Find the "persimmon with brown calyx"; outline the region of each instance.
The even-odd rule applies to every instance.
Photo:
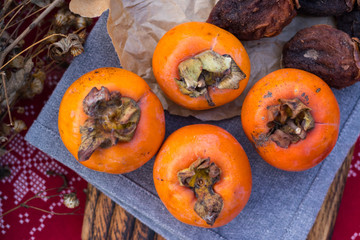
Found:
[[[164,113],[161,103],[144,80],[132,72],[118,68],[99,68],[83,75],[70,86],[65,93],[61,102],[59,110],[58,126],[62,141],[71,154],[83,165],[94,170],[116,174],[130,172],[140,167],[153,157],[159,148],[165,136],[165,124]]]
[[[250,75],[250,61],[245,49],[239,40],[229,32],[209,23],[197,22],[189,22],[178,25],[167,32],[159,41],[153,55],[152,66],[155,77],[160,87],[171,100],[180,105],[186,108],[194,110],[202,110],[220,106],[235,99],[242,93],[246,86]]]
[[[250,196],[252,184],[251,171],[249,162],[245,152],[240,144],[230,133],[219,127],[206,124],[186,126],[172,133],[163,144],[155,160],[153,174],[154,183],[158,194],[160,198],[170,213],[176,218],[184,223],[200,227],[209,228],[222,226],[226,224],[236,217],[245,206]]]
[[[283,170],[292,171],[302,171],[313,167],[322,161],[332,150],[336,143],[339,134],[340,114],[338,103],[334,95],[331,90],[325,82],[315,75],[302,70],[286,68],[271,73],[259,80],[250,90],[244,101],[242,108],[241,117],[243,128],[245,133],[263,159],[271,165]]]

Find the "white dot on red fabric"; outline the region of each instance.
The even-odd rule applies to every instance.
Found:
[[[1,231],[3,235],[4,234],[7,232],[4,230]]]
[[[355,240],[359,235],[360,233],[355,232],[351,237],[351,240]]]
[[[21,224],[25,223],[24,222],[22,219],[18,222]]]

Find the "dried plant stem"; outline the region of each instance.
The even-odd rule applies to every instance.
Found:
[[[53,60],[51,61],[53,62],[51,62],[44,67],[44,71],[49,73],[50,72],[51,72],[57,68],[59,66],[55,65],[55,66],[53,65],[57,63]]]
[[[3,65],[0,67],[0,71],[2,69],[17,57],[31,48],[36,45],[50,38],[55,36],[59,36],[66,37],[66,35],[62,34],[52,34],[34,43],[16,55]]]
[[[75,215],[75,212],[79,210],[79,208],[73,211],[74,212],[66,213],[61,213],[51,212],[43,209],[28,205],[23,205],[22,207],[35,209],[36,210],[44,212],[49,214],[56,215]]]
[[[9,116],[10,126],[13,126],[14,125],[13,122],[10,108],[8,96],[7,91],[5,77],[5,72],[1,72],[0,74],[2,75],[2,81],[4,89],[4,93],[6,101],[8,113]]]
[[[14,11],[16,11],[18,8],[23,6],[29,3],[31,1],[26,1],[28,2],[22,3],[14,8],[6,14],[0,19],[0,23],[1,22],[10,14]],[[7,1],[5,6],[4,7],[2,11],[5,12],[10,5],[12,1]],[[2,13],[1,14],[2,16]]]
[[[33,22],[8,46],[7,46],[5,50],[1,53],[0,58],[0,63],[1,69],[4,67],[3,64],[7,55],[23,38],[33,29],[38,25],[41,20],[55,8],[57,4],[61,2],[63,0],[54,0]]]
[[[35,58],[36,57],[45,50],[47,49],[43,48],[42,49],[35,53],[36,54],[31,55],[31,58]]]
[[[81,31],[85,29],[87,27],[82,27],[73,32],[75,34],[76,34]]]
[[[0,12],[0,16],[2,16],[7,10],[11,4],[13,0],[7,0],[9,1],[4,1],[4,4],[2,10]],[[0,22],[2,22],[3,18],[2,18]],[[7,13],[4,18],[8,15]]]
[[[0,216],[0,219],[4,217],[6,215],[20,208],[21,207],[23,206],[19,205],[9,210]]]
[[[29,56],[34,59],[37,56],[33,56],[34,51],[35,52],[47,50],[48,49],[44,46],[48,43],[44,43],[42,44],[38,44],[38,46],[32,50],[27,52],[25,56],[25,59],[28,59],[29,57]],[[41,37],[45,36],[45,32],[48,32],[50,28],[37,28],[37,30],[33,42],[37,41],[42,38]]]
[[[30,201],[36,198],[37,198],[41,197],[38,195],[42,192],[45,192],[43,191],[42,191],[38,193],[32,197],[26,200],[22,203],[15,207],[9,210],[0,216],[0,218],[1,218],[10,213],[21,207]]]
[[[10,28],[20,23],[21,22],[22,22],[28,18],[34,15],[48,7],[50,5],[47,5],[43,7],[28,15],[24,18],[23,18],[19,21],[18,21],[10,26],[8,27]]]
[[[12,21],[22,9],[24,6],[23,4],[10,19],[2,30],[0,34],[1,37],[3,33],[7,28]]]
[[[56,215],[71,215],[75,213],[78,209],[70,213],[58,213],[46,211],[46,210],[35,207],[26,204],[30,201],[37,198],[49,198],[47,199],[54,197],[61,196],[64,194],[59,194],[48,196],[40,196],[41,193],[46,192],[47,192],[58,189],[59,188],[49,188],[51,189],[47,189],[40,191],[32,197],[31,197],[18,205],[15,207],[7,211],[1,215],[0,214],[0,219],[4,217],[6,215],[22,207],[28,208],[32,208],[41,211]]]

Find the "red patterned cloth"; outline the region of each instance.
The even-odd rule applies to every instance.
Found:
[[[339,210],[335,225],[332,240],[342,240],[346,239],[353,240],[360,240],[360,139],[359,137],[355,145],[353,158],[351,162],[350,168],[344,191],[343,196]]]
[[[61,187],[64,181],[62,177],[58,175],[49,175],[46,171],[52,171],[58,174],[61,174],[67,178],[68,188],[59,192],[52,190],[40,194],[41,198],[37,198],[27,202],[27,205],[39,208],[48,212],[29,208],[22,207],[0,218],[0,239],[14,239],[18,240],[27,239],[37,239],[44,240],[59,239],[78,240],[81,236],[82,225],[86,196],[87,182],[81,178],[73,171],[29,144],[24,139],[24,133],[17,135],[8,145],[9,152],[0,159],[0,166],[5,166],[10,170],[11,175],[0,180],[0,215],[17,206],[41,191],[48,189]],[[24,113],[20,114],[15,114],[14,118],[24,120],[28,127],[34,121],[48,98],[57,82],[60,78],[62,73],[56,72],[47,77],[45,88],[43,93],[31,100],[22,101],[16,106],[24,108]],[[74,215],[54,215],[50,212],[59,213],[71,213],[74,209],[67,208],[64,204],[63,195],[71,192],[76,192],[80,205]],[[48,199],[47,196],[62,195],[54,197]]]

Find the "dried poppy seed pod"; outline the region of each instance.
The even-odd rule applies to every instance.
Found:
[[[285,26],[289,24],[296,15],[296,11],[292,0],[269,0],[265,1],[257,0],[245,0],[241,1],[237,0],[220,0],[215,6],[211,12],[207,22],[213,24],[230,32],[236,36],[239,40],[254,40],[266,37],[271,37],[280,33]]]
[[[76,193],[71,193],[69,194],[65,194],[64,197],[64,205],[68,208],[74,208],[78,207],[80,203],[78,197],[77,199]]]
[[[355,0],[295,0],[296,6],[300,13],[317,16],[338,16],[347,12],[350,12],[354,8]]]
[[[27,127],[24,121],[20,120],[15,120],[14,123],[13,130],[18,133],[22,131],[27,129]]]
[[[64,56],[65,55],[70,52],[73,56],[76,56],[82,53],[84,49],[81,43],[81,40],[77,34],[71,33],[66,38],[62,38],[61,40],[50,45],[48,51],[49,56],[54,60],[57,61],[61,60]]]
[[[19,69],[23,68],[25,64],[25,57],[24,57],[20,55],[10,62],[9,67]]]
[[[54,17],[55,25],[59,26],[63,26],[64,25],[68,22],[69,18],[68,20],[68,15],[63,12],[64,11],[58,11],[60,12],[56,13]]]
[[[331,87],[340,89],[351,85],[360,80],[360,56],[358,44],[358,39],[354,38],[352,39],[349,35],[342,31],[334,28],[328,25],[316,25],[311,27],[303,29],[296,33],[294,37],[284,45],[283,51],[282,64],[284,68],[295,68],[304,70],[313,73],[322,79]]]

